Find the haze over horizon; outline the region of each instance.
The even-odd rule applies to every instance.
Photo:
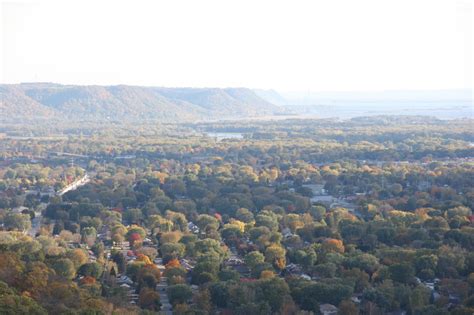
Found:
[[[274,89],[280,92],[301,91],[355,91],[472,89],[472,4],[468,1],[399,1],[395,3],[384,1],[336,1],[329,3],[322,1],[300,1],[297,5],[279,1],[261,1],[255,4],[250,1],[226,2],[207,0],[198,2],[186,1],[163,2],[139,1],[132,6],[130,1],[99,2],[77,1],[30,0],[2,2],[1,7],[2,22],[0,83],[36,82],[53,82],[62,84],[163,86],[172,87],[240,87]]]

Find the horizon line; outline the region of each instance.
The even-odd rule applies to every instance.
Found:
[[[401,89],[401,88],[378,89],[370,90],[369,89],[353,90],[348,89],[334,90],[298,89],[290,89],[268,88],[241,86],[188,86],[184,85],[180,86],[154,85],[144,84],[145,85],[124,83],[114,84],[96,84],[68,83],[63,83],[47,81],[24,81],[22,82],[10,83],[0,82],[0,85],[16,85],[39,84],[47,84],[65,86],[82,86],[86,87],[91,86],[109,87],[118,86],[154,88],[178,88],[201,89],[237,89],[241,88],[253,90],[272,91],[286,93],[361,93],[407,92],[435,92],[460,91],[474,93],[474,88],[444,88],[430,89],[422,88],[418,89],[414,88]]]

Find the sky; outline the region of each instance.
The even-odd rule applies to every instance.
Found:
[[[149,0],[120,1],[90,0],[1,0],[0,83],[36,82],[53,82],[66,84],[105,85],[119,84],[179,87],[244,87],[295,91],[360,91],[469,89],[473,87],[473,20],[473,1],[469,0],[330,0],[267,0]]]

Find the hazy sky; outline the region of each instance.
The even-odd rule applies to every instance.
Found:
[[[1,0],[1,82],[8,83],[39,81],[78,84],[122,84],[168,86],[242,86],[256,88],[274,88],[280,90],[310,90],[314,91],[357,90],[472,88],[473,58],[472,0],[351,0],[347,1],[331,0],[285,1],[267,0],[236,0],[102,1],[34,0],[12,1]]]

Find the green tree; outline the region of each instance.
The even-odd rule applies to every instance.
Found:
[[[185,252],[185,245],[180,243],[166,243],[160,246],[160,248],[161,254],[165,262],[166,262],[172,259],[179,258],[183,257],[183,256]]]
[[[57,274],[69,280],[74,278],[76,271],[74,264],[70,259],[66,258],[61,258],[53,261],[52,266],[56,273]]]
[[[0,313],[8,315],[24,314],[39,315],[46,315],[47,311],[42,307],[34,300],[26,296],[20,295],[18,294],[5,283],[0,281]]]
[[[161,306],[159,293],[149,288],[144,288],[140,291],[139,298],[139,304],[141,308],[146,309],[153,311],[159,311]]]
[[[196,221],[196,223],[200,230],[206,233],[207,234],[211,233],[212,231],[216,231],[219,227],[219,223],[217,219],[214,217],[206,214],[202,214],[200,215],[199,215]]]
[[[397,264],[394,264],[390,266],[389,267],[389,271],[391,279],[398,282],[407,284],[408,283],[412,280],[415,274],[414,268],[410,265],[406,263],[401,263]]]
[[[99,279],[103,272],[103,266],[96,262],[90,262],[92,263],[87,263],[81,266],[78,271],[78,274],[85,276],[90,276],[96,278],[94,279]]]
[[[257,296],[257,300],[263,300],[267,302],[270,306],[273,314],[279,311],[285,301],[289,296],[290,291],[288,285],[282,278],[274,277],[270,279],[260,280],[258,283],[259,293]]]
[[[192,298],[192,292],[191,288],[187,285],[183,284],[177,284],[168,287],[167,291],[170,302],[174,305],[174,304],[183,303],[187,303],[188,300]]]
[[[263,263],[265,260],[265,256],[261,253],[258,251],[253,251],[249,253],[244,257],[244,259],[246,264],[250,269],[254,269],[257,265]]]
[[[371,275],[378,269],[379,265],[378,258],[370,254],[366,253],[361,253],[363,254],[357,254],[357,255],[346,258],[343,263],[346,268],[358,268],[366,272],[370,275]]]
[[[97,237],[97,232],[95,228],[93,227],[85,227],[87,228],[83,228],[81,233],[82,239],[82,241],[90,246],[91,246],[94,244]]]
[[[15,213],[9,213],[5,216],[4,220],[4,224],[6,229],[11,230],[26,231],[31,228],[31,223],[30,216],[27,214]]]

